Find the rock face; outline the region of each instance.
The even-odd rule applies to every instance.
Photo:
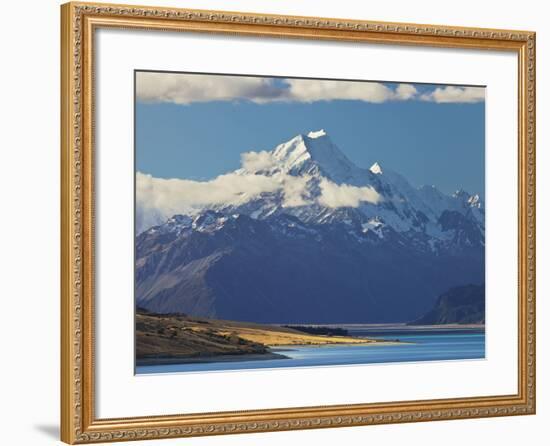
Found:
[[[484,208],[480,198],[460,191],[449,197],[431,186],[415,188],[402,176],[375,163],[369,170],[357,167],[332,143],[324,131],[296,137],[271,151],[269,166],[257,171],[240,169],[236,175],[258,175],[306,182],[306,196],[301,202],[289,204],[289,197],[277,191],[243,199],[238,205],[214,206],[184,215],[175,215],[163,223],[141,232],[136,239],[136,304],[156,313],[181,312],[195,316],[269,323],[332,323],[405,322],[417,318],[432,308],[438,295],[451,287],[466,283],[481,283],[484,279]]]
[[[433,309],[420,318],[411,323],[411,325],[453,324],[485,324],[485,285],[467,285],[452,288],[439,297]]]

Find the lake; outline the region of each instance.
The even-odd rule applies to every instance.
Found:
[[[157,365],[136,366],[136,374],[196,372],[231,370],[324,366],[421,361],[431,361],[485,358],[485,333],[483,328],[417,328],[393,326],[368,326],[354,325],[352,326],[343,326],[351,336],[391,340],[399,340],[403,344],[303,346],[295,346],[272,348],[273,352],[286,356],[289,359],[273,359]]]

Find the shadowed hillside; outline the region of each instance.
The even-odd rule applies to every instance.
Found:
[[[467,285],[452,288],[439,297],[433,309],[420,318],[412,322],[410,325],[454,324],[485,324],[485,285]]]

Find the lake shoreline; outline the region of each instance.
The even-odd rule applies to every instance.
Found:
[[[387,363],[403,363],[452,360],[476,360],[485,358],[485,334],[476,330],[450,331],[441,332],[433,330],[416,332],[408,331],[399,336],[400,342],[378,342],[362,344],[301,345],[270,347],[267,354],[257,355],[233,355],[222,358],[218,356],[203,357],[199,363],[198,358],[190,358],[184,363],[181,358],[163,359],[164,365],[154,362],[146,365],[139,361],[135,374],[166,373],[208,372],[239,370],[261,370],[285,368],[350,365],[365,365]]]
[[[463,325],[455,324],[424,326],[411,326],[403,323],[391,324],[305,324],[301,326],[275,325],[266,325],[254,323],[196,318],[178,314],[163,315],[147,313],[136,313],[136,366],[140,367],[201,365],[211,365],[217,363],[267,363],[271,361],[288,360],[304,349],[321,354],[329,355],[338,347],[355,351],[355,347],[367,346],[379,347],[371,351],[378,350],[382,347],[407,346],[415,343],[403,338],[411,334],[445,335],[445,333],[484,332],[484,325],[474,324]],[[321,330],[325,334],[316,334]]]
[[[294,324],[297,325],[301,325],[305,327],[315,327],[319,326],[331,328],[360,329],[392,329],[407,330],[432,329],[436,330],[443,329],[448,329],[467,330],[478,329],[480,330],[485,329],[485,324],[456,324],[454,323],[450,324],[414,325],[405,322],[401,323],[345,323],[323,324]],[[273,326],[284,326],[288,324],[269,324]]]
[[[365,342],[334,342],[332,343],[330,342],[314,344],[285,344],[267,345],[270,349],[275,349],[278,351],[283,351],[282,349],[290,350],[294,347],[305,347],[314,348],[333,347],[340,346],[351,347],[378,346],[382,345],[386,346],[395,345],[403,345],[412,344],[409,342],[405,342],[395,339],[387,340],[379,339],[365,338]],[[356,339],[361,340],[361,337],[357,337]]]
[[[276,345],[266,345],[270,349],[265,353],[241,354],[235,354],[217,355],[198,357],[179,357],[173,356],[169,357],[141,358],[136,360],[136,367],[144,366],[192,364],[228,362],[259,361],[264,360],[282,360],[290,358],[281,353],[293,351],[300,347],[317,348],[345,346],[347,347],[376,346],[409,345],[413,343],[394,340],[385,341],[383,340],[373,340],[369,339],[364,342],[356,342],[344,343],[340,342],[317,344],[298,344]]]
[[[145,366],[191,364],[228,362],[256,361],[261,360],[275,360],[290,359],[282,354],[271,352],[266,353],[252,354],[218,355],[219,356],[190,357],[186,358],[178,357],[148,358],[136,359],[136,367]]]
[[[229,321],[192,317],[181,314],[157,314],[145,312],[136,312],[136,362],[149,364],[183,362],[212,362],[211,358],[219,358],[224,361],[242,361],[246,358],[260,359],[271,358],[270,347],[285,346],[299,346],[318,345],[379,344],[383,339],[371,339],[367,336],[360,337],[343,335],[321,334],[313,334],[291,328],[247,322]]]

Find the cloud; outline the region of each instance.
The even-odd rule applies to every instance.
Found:
[[[341,81],[317,80],[289,79],[286,81],[289,86],[288,95],[292,100],[300,102],[308,102],[338,100],[356,100],[375,103],[380,103],[392,100],[404,100],[411,99],[416,94],[416,90],[414,86],[406,84],[400,84],[395,90],[381,83],[373,82]]]
[[[305,206],[312,203],[311,197],[309,192],[307,189],[307,185],[311,178],[311,177],[303,175],[304,176],[293,176],[286,174],[281,174],[282,178],[281,183],[283,187],[283,198],[282,208],[290,208],[302,206]]]
[[[220,206],[239,206],[266,194],[275,194],[281,197],[281,207],[286,208],[313,205],[319,205],[332,208],[345,207],[357,207],[363,202],[378,203],[380,196],[372,187],[357,187],[344,184],[339,185],[325,178],[319,184],[320,194],[312,196],[309,185],[312,179],[310,175],[294,176],[281,171],[276,171],[268,175],[261,174],[261,170],[275,165],[270,152],[261,152],[247,152],[242,155],[243,169],[233,173],[221,175],[209,181],[198,181],[183,179],[172,179],[156,178],[151,175],[137,172],[136,177],[136,228],[139,233],[148,228],[164,222],[173,215],[180,214],[193,215],[202,210]]]
[[[339,185],[330,181],[323,179],[320,185],[321,189],[321,195],[318,200],[321,205],[332,208],[345,207],[358,207],[363,202],[367,202],[376,204],[380,201],[381,197],[375,189],[369,186],[365,187],[360,187],[343,184]]]
[[[485,101],[485,89],[481,87],[467,87],[451,86],[439,87],[421,94],[414,85],[403,83],[395,85],[388,83],[356,81],[344,81],[305,79],[282,79],[258,77],[168,73],[138,72],[136,76],[136,95],[138,100],[143,102],[170,103],[185,105],[202,102],[221,101],[247,101],[259,104],[278,102],[293,102],[310,103],[320,101],[345,100],[354,100],[372,103],[381,103],[391,101],[402,101],[419,100],[440,103],[473,103]]]
[[[219,176],[211,181],[197,181],[181,179],[169,179],[157,178],[138,172],[136,176],[136,224],[139,232],[151,225],[157,224],[176,214],[192,214],[208,206],[221,205],[237,205],[265,192],[273,192],[281,188],[280,182],[275,178],[262,175],[240,175],[233,173]]]
[[[418,93],[417,89],[412,85],[408,84],[399,84],[395,91],[395,94],[397,99],[406,100],[413,99]]]
[[[138,100],[146,102],[166,102],[178,104],[188,104],[197,102],[228,101],[242,99],[247,99],[254,102],[266,101],[282,95],[281,89],[276,86],[271,78],[190,74],[138,72],[136,76],[136,95]]]
[[[136,76],[136,95],[138,100],[144,102],[165,102],[179,104],[216,101],[248,101],[260,104],[275,102],[298,102],[309,103],[318,101],[353,100],[375,103],[410,100],[419,96],[416,88],[409,84],[400,84],[394,87],[378,82],[342,81],[303,79],[282,79],[240,76],[204,75],[196,74],[139,72]]]
[[[275,166],[276,161],[270,152],[266,151],[255,152],[251,151],[252,152],[246,152],[241,154],[241,161],[242,167],[246,170],[250,172],[256,172],[264,170],[268,170]]]
[[[437,87],[434,91],[420,95],[420,99],[426,101],[440,103],[476,103],[485,101],[485,87],[465,87],[447,86],[445,87]]]
[[[293,207],[307,205],[310,199],[307,184],[310,178],[306,176],[296,177],[283,173],[279,173],[270,176],[245,173],[233,173],[221,175],[210,181],[197,181],[182,179],[170,179],[156,178],[148,174],[137,172],[136,177],[136,225],[138,232],[160,223],[177,214],[193,214],[210,207],[231,205],[236,206],[243,204],[266,193],[282,193],[282,207]]]
[[[169,179],[157,178],[138,172],[136,176],[136,193],[138,204],[153,208],[164,209],[169,213],[187,212],[210,205],[225,204],[238,204],[264,192],[272,192],[280,188],[280,180],[275,177],[260,175],[241,175],[234,173],[221,175],[210,181],[198,181],[182,179]]]

